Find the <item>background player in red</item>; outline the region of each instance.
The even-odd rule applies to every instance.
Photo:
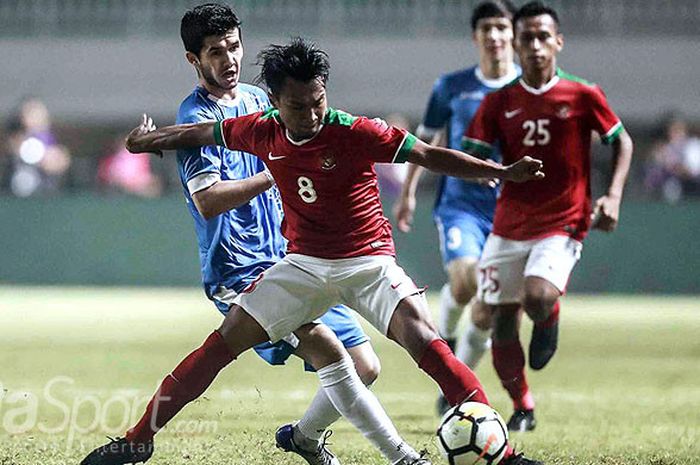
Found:
[[[451,405],[467,399],[489,403],[479,381],[469,368],[454,357],[432,322],[422,292],[396,263],[390,224],[382,212],[374,163],[410,161],[439,172],[466,177],[494,177],[517,182],[543,178],[540,161],[525,157],[509,167],[471,157],[460,152],[423,143],[404,130],[388,126],[384,121],[352,116],[328,107],[325,90],[329,69],[326,53],[300,39],[283,46],[271,46],[261,52],[261,79],[265,82],[275,109],[215,123],[199,123],[156,129],[148,119],[131,133],[127,142],[132,152],[152,151],[215,144],[249,152],[265,160],[279,188],[285,212],[283,232],[289,241],[288,254],[237,296],[222,326],[208,338],[206,350],[224,354],[211,362],[207,356],[186,359],[182,364],[210,365],[206,379],[199,373],[196,379],[183,369],[177,386],[162,385],[160,395],[175,398],[165,413],[150,411],[140,420],[162,426],[191,399],[196,390],[182,387],[192,383],[200,395],[223,367],[254,344],[268,340],[275,341],[325,312],[326,302],[347,302],[383,333],[400,344],[439,385]],[[317,372],[334,406],[356,425],[356,413],[344,407],[355,404],[354,393],[336,391],[335,385],[344,378],[348,361],[339,356],[337,361],[320,366]],[[503,465],[539,464],[509,451]],[[187,390],[186,398],[178,393]]]
[[[443,264],[449,279],[440,292],[438,320],[438,329],[457,357],[474,370],[484,354],[490,346],[491,312],[475,297],[478,285],[478,261],[491,228],[499,187],[494,183],[442,176],[439,182],[438,192],[433,211],[433,218],[437,227]],[[435,81],[423,120],[416,132],[417,136],[436,145],[443,145],[457,150],[461,149],[463,135],[482,102],[485,95],[511,82],[520,75],[520,68],[514,64],[512,44],[513,37],[512,18],[516,8],[507,0],[486,0],[478,4],[471,16],[472,40],[478,51],[479,61],[476,65],[444,74]],[[416,204],[415,194],[423,169],[416,165],[409,165],[401,194],[395,205],[395,212],[398,230],[405,232],[410,231]],[[442,415],[450,406],[441,394],[437,403],[438,414]],[[467,304],[471,310],[465,329],[460,331],[459,324]],[[493,160],[500,161],[500,153],[496,151],[490,155]]]
[[[506,184],[497,203],[493,230],[486,243],[480,263],[479,295],[495,312],[493,336],[493,363],[501,381],[513,400],[515,411],[508,424],[511,430],[530,430],[535,427],[534,402],[525,377],[525,357],[519,338],[519,310],[521,306],[535,324],[529,348],[529,367],[538,370],[545,366],[556,351],[558,337],[559,297],[563,294],[571,272],[581,253],[582,242],[590,226],[610,232],[617,226],[621,199],[632,156],[632,142],[598,86],[564,72],[556,66],[556,57],[564,45],[556,12],[539,2],[532,2],[523,6],[514,16],[515,46],[523,71],[522,78],[485,98],[464,139],[464,149],[471,153],[489,154],[498,143],[505,163],[513,163],[527,154],[543,160],[548,172],[547,181],[540,183]],[[612,146],[613,172],[607,192],[591,206],[590,177],[590,151],[592,131],[599,133],[603,142]]]

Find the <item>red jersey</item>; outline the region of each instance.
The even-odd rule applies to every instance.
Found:
[[[605,143],[609,143],[618,137],[623,128],[619,119],[611,109],[602,90],[597,86],[557,69],[555,77],[540,89],[532,89],[520,79],[501,89],[486,96],[465,135],[463,146],[466,151],[483,155],[489,154],[494,144],[499,144],[504,164],[512,164],[526,155],[543,160],[544,180],[519,183],[505,182],[496,206],[493,229],[494,234],[513,240],[530,240],[558,234],[569,235],[580,240],[584,238],[590,225],[591,203],[590,180],[590,152],[592,131],[596,131]]]
[[[325,115],[323,127],[312,139],[299,142],[290,140],[275,108],[267,111],[225,120],[214,127],[217,143],[231,149],[252,153],[264,161],[276,182],[281,195],[285,215],[282,226],[282,234],[289,240],[288,253],[298,253],[316,257],[333,259],[372,255],[394,255],[395,251],[389,221],[383,214],[374,162],[404,162],[416,141],[415,137],[402,129],[388,126],[384,121],[357,117],[330,108]]]

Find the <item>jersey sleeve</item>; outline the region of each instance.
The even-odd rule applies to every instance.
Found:
[[[258,130],[262,113],[260,112],[248,115],[226,119],[217,123],[214,128],[214,137],[217,145],[222,146],[230,150],[237,150],[247,152],[257,156],[256,147],[260,145],[260,133]]]
[[[361,117],[355,121],[351,127],[354,137],[354,146],[363,148],[361,152],[367,160],[374,162],[385,163],[402,163],[406,161],[410,152],[417,140],[415,136],[404,129],[388,125],[385,121],[378,118],[372,119]]]
[[[184,178],[190,195],[210,187],[221,179],[222,148],[215,146],[206,146],[198,148],[182,149],[177,151],[177,156],[178,164],[184,175]],[[201,108],[178,116],[178,124],[184,124],[206,122],[216,119],[214,115],[210,114]]]
[[[589,97],[590,101],[588,106],[589,108],[592,128],[600,135],[603,143],[608,144],[618,138],[623,129],[622,122],[610,107],[606,97],[602,89],[598,85],[590,87]]]
[[[482,157],[491,157],[494,151],[494,146],[497,140],[498,129],[496,116],[498,101],[496,97],[497,92],[486,96],[477,111],[471,123],[466,130],[462,140],[462,149],[468,153]]]
[[[427,140],[432,139],[438,131],[444,127],[449,120],[451,114],[451,110],[449,104],[449,96],[447,90],[447,86],[444,78],[440,78],[434,83],[432,91],[424,117],[416,132],[418,136]]]

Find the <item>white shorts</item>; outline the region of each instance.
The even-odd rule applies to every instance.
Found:
[[[530,276],[540,277],[551,283],[563,294],[571,273],[581,254],[582,243],[567,236],[556,235],[540,239],[524,241],[509,240],[491,233],[485,244],[479,264],[479,286],[478,295],[487,304],[495,305],[521,302],[522,297],[524,278]]]
[[[343,259],[324,259],[298,254],[289,254],[264,272],[234,299],[234,303],[240,306],[262,326],[273,343],[285,337],[303,325],[313,321],[324,313],[329,307],[341,303],[351,307],[382,333],[386,334],[393,313],[400,301],[404,298],[421,292],[392,256],[367,256]]]

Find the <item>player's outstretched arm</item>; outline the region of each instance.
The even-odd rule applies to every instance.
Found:
[[[606,194],[598,199],[595,203],[592,215],[592,227],[598,229],[608,232],[612,232],[618,226],[620,206],[625,183],[630,169],[633,151],[633,143],[631,138],[627,132],[623,130],[617,138],[612,142],[613,160],[613,172],[610,184]]]
[[[220,180],[209,187],[200,191],[193,193],[192,198],[195,206],[202,217],[208,220],[225,212],[239,207],[270,188],[275,184],[270,172],[264,171],[248,178],[235,180]]]
[[[408,155],[408,162],[417,164],[437,173],[464,178],[498,178],[506,181],[519,182],[542,179],[545,175],[542,169],[542,161],[526,156],[511,165],[505,166],[490,160],[483,160],[459,151],[427,144],[418,139]]]
[[[157,129],[151,118],[144,114],[140,125],[135,128],[128,134],[125,146],[130,152],[135,153],[151,152],[160,154],[164,150],[171,150],[211,145],[216,145],[213,129],[216,122],[208,122],[170,126]]]

